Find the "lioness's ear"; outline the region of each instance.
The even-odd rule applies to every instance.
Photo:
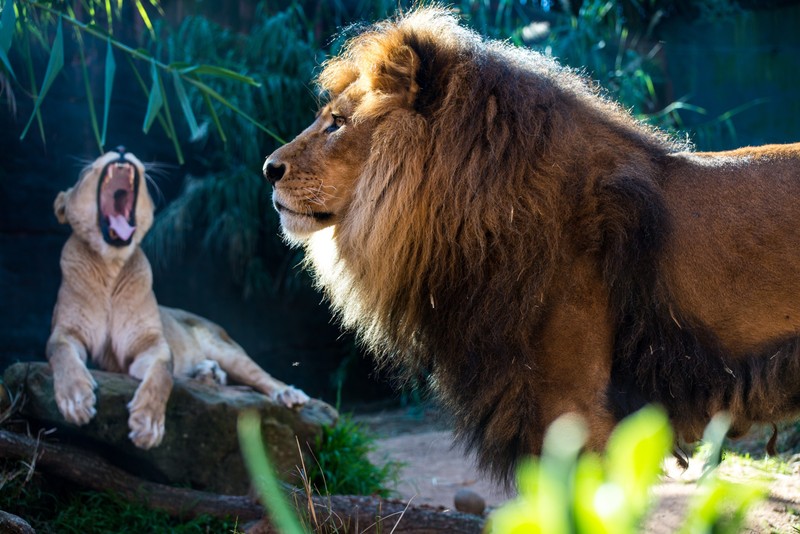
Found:
[[[66,205],[67,195],[70,190],[66,191],[63,191],[58,194],[54,202],[54,212],[57,219],[60,224],[67,224],[66,213]]]
[[[406,104],[412,104],[419,90],[416,78],[420,63],[420,58],[412,48],[406,45],[401,45],[388,51],[378,64],[377,71],[374,75],[372,82],[373,89],[386,93],[392,93],[402,97]]]

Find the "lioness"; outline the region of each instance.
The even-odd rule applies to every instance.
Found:
[[[263,173],[274,186],[273,201],[287,239],[306,248],[308,260],[344,324],[355,329],[385,364],[406,369],[411,377],[424,373],[455,416],[458,435],[477,450],[482,464],[508,476],[520,455],[540,452],[546,426],[565,412],[581,413],[589,428],[588,448],[602,448],[618,420],[649,401],[665,405],[678,434],[688,442],[698,438],[715,411],[729,410],[735,433],[743,433],[751,424],[798,416],[800,404],[800,144],[743,149],[724,153],[693,153],[686,144],[641,123],[579,75],[536,52],[485,39],[460,25],[451,12],[436,7],[419,9],[368,28],[350,40],[339,56],[327,60],[318,80],[326,100],[312,125],[266,159]]]
[[[289,407],[307,402],[306,394],[273,378],[259,367],[218,325],[185,311],[158,306],[153,292],[151,267],[139,244],[153,222],[153,202],[147,190],[144,167],[137,157],[121,148],[103,155],[84,170],[75,186],[59,194],[53,205],[58,222],[71,225],[72,233],[63,248],[61,258],[62,281],[54,311],[46,353],[54,374],[55,397],[59,409],[67,421],[80,425],[87,423],[95,414],[95,381],[85,365],[88,356],[101,369],[128,374],[142,381],[129,405],[129,436],[137,447],[147,449],[158,445],[163,440],[165,408],[172,386],[172,376],[209,375],[217,382],[224,383],[227,375],[237,382],[250,386]]]

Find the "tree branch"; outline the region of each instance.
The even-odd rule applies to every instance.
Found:
[[[0,457],[25,460],[39,468],[93,490],[115,492],[127,500],[143,504],[151,508],[165,511],[174,517],[189,518],[204,514],[220,517],[231,516],[245,522],[264,517],[264,508],[249,497],[221,495],[189,489],[172,487],[140,479],[115,466],[93,453],[71,446],[44,442],[5,430],[0,430]],[[390,531],[400,534],[433,534],[438,533],[477,534],[482,531],[484,522],[482,518],[456,512],[447,512],[429,507],[413,507],[400,501],[361,496],[308,496],[302,491],[287,485],[285,489],[292,503],[310,529],[319,532],[349,532]],[[262,520],[252,531],[261,534],[275,532],[267,520]]]

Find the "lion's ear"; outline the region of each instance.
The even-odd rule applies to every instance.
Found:
[[[392,93],[402,97],[407,104],[412,104],[419,90],[416,78],[420,63],[420,58],[410,46],[402,45],[391,50],[382,58],[374,75],[372,82],[373,89],[386,93]]]
[[[70,190],[66,191],[63,191],[58,194],[54,202],[54,212],[57,219],[60,224],[67,224],[66,211],[66,206],[67,196]]]

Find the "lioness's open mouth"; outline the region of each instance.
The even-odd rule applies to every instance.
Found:
[[[124,159],[124,154],[120,154],[120,158],[107,164],[102,173],[98,186],[97,200],[98,204],[98,223],[102,234],[105,241],[112,246],[121,247],[129,245],[136,228],[135,215],[135,208],[139,185],[138,171],[133,164]]]

